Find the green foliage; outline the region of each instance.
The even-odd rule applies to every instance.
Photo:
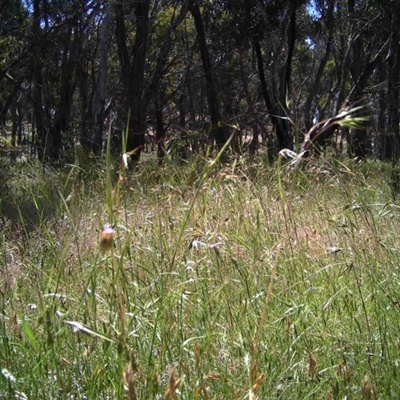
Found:
[[[21,35],[21,27],[23,27],[28,14],[27,10],[23,5],[21,0],[9,0],[4,3],[0,5],[1,12],[0,19],[0,37],[11,36],[17,36]]]
[[[110,160],[92,166],[91,183],[77,166],[63,171],[44,170],[38,165],[21,166],[7,186],[8,200],[20,217],[2,233],[0,252],[2,280],[0,330],[2,369],[0,379],[0,393],[7,398],[123,398],[125,389],[127,398],[178,398],[187,399],[222,398],[367,398],[369,392],[381,398],[398,398],[400,391],[397,377],[399,320],[398,287],[400,283],[398,237],[400,231],[398,205],[389,203],[390,191],[381,180],[390,173],[387,165],[320,162],[295,171],[283,164],[279,171],[263,165],[261,160],[237,162],[231,167],[197,158],[185,165],[170,163],[159,169],[151,159],[132,172],[123,171],[117,183],[107,178],[113,174]],[[117,231],[114,248],[107,255],[98,252],[98,229],[114,217]],[[32,219],[20,201],[29,199],[38,218]],[[3,208],[2,224],[8,220]]]

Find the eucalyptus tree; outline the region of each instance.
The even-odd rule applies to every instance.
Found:
[[[316,119],[336,115],[344,103],[371,102],[371,114],[376,110],[376,123],[382,134],[377,136],[375,149],[381,158],[397,157],[399,130],[399,36],[397,29],[400,18],[396,1],[356,0],[218,0],[210,2],[202,0],[66,0],[4,0],[0,5],[0,49],[2,53],[0,60],[0,124],[5,124],[7,117],[13,122],[13,141],[24,118],[30,124],[41,159],[57,160],[66,142],[80,140],[86,151],[100,154],[104,139],[106,120],[112,110],[120,130],[128,133],[127,150],[140,157],[148,127],[152,127],[162,157],[162,142],[168,128],[186,141],[195,130],[211,131],[211,136],[221,148],[229,136],[229,129],[253,128],[252,153],[257,143],[259,132],[278,148],[293,148],[296,126],[308,132]],[[364,124],[363,129],[346,134],[350,155],[366,156],[372,151],[368,126]]]
[[[379,137],[379,156],[383,159],[392,159],[397,162],[400,157],[400,134],[399,130],[400,126],[399,113],[400,71],[400,36],[398,30],[400,22],[400,11],[397,2],[391,0],[386,6],[384,11],[385,19],[388,23],[390,31],[388,50],[385,58],[387,70],[386,80],[387,84],[387,102],[383,101],[379,101],[379,114],[383,120],[382,122],[383,131]],[[381,96],[385,92],[381,90]]]
[[[298,36],[297,28],[298,15],[300,11],[304,10],[305,1],[293,0],[277,1],[273,0],[259,1],[252,0],[248,1],[243,0],[237,1],[227,1],[230,7],[230,11],[237,17],[237,28],[241,38],[242,50],[245,44],[250,45],[255,58],[256,66],[256,72],[258,76],[260,88],[267,112],[270,118],[280,148],[293,148],[293,129],[288,122],[290,97],[292,88],[292,69],[296,46],[296,40]]]
[[[322,119],[324,106],[329,104],[329,100],[326,95],[329,93],[329,89],[325,85],[328,78],[326,67],[330,59],[334,40],[335,15],[334,11],[336,0],[318,0],[313,2],[313,13],[314,15],[311,26],[313,28],[311,32],[309,31],[306,39],[306,43],[309,47],[307,53],[311,53],[312,61],[311,66],[308,62],[304,67],[305,69],[303,78],[307,81],[303,113],[305,127],[308,132],[317,119]],[[316,73],[310,74],[310,67]]]
[[[90,31],[88,25],[98,4],[95,0],[91,1],[79,0],[59,1],[55,0],[49,1],[33,0],[31,6],[33,11],[31,30],[32,34],[31,51],[33,126],[36,132],[40,159],[58,160],[66,138],[71,133],[72,123],[72,113],[75,102],[74,94],[79,82],[82,103],[83,101],[82,114],[88,107],[87,78],[88,63],[87,58],[93,56],[88,54]],[[80,120],[84,127],[86,115]]]
[[[217,145],[221,147],[226,141],[225,130],[222,124],[222,119],[220,111],[219,102],[213,75],[213,70],[208,49],[203,20],[198,2],[195,0],[190,2],[190,11],[193,17],[196,30],[198,43],[202,61],[206,86],[206,92],[210,116],[212,139],[216,140]]]
[[[12,137],[11,144],[15,147],[18,133],[18,141],[21,142],[22,123],[22,119],[24,104],[24,95],[29,85],[27,78],[27,60],[29,55],[28,51],[27,38],[28,34],[27,25],[28,13],[20,0],[4,0],[0,5],[0,89],[0,128],[5,127],[7,120],[7,115],[9,115],[12,123]]]
[[[128,135],[127,140],[127,147],[133,154],[134,158],[138,159],[144,146],[146,127],[146,112],[150,101],[156,94],[160,87],[161,80],[166,71],[168,57],[176,30],[185,17],[188,11],[188,0],[184,0],[179,6],[176,2],[153,2],[149,0],[122,0],[115,3],[115,15],[116,27],[115,32],[123,85],[123,97]],[[150,41],[155,22],[162,11],[170,7],[174,10],[161,47],[157,49],[151,46]],[[146,62],[151,56],[149,52],[153,52],[157,54],[155,62],[151,65]],[[128,15],[134,22],[134,28],[129,24]]]
[[[77,93],[75,93],[75,103],[74,116],[76,128],[75,133],[86,152],[96,154],[101,153],[105,129],[105,123],[108,113],[107,102],[115,95],[114,91],[107,92],[109,58],[113,29],[113,4],[99,0],[88,2],[77,25],[77,33],[79,37],[78,60],[76,68]]]
[[[375,107],[364,111],[370,113],[383,107],[387,104],[384,93],[382,89],[379,96],[375,96],[383,86],[387,73],[385,58],[389,48],[390,37],[393,37],[390,26],[387,22],[394,18],[385,12],[391,2],[384,7],[376,1],[360,0],[349,0],[345,2],[314,0],[312,4],[313,23],[314,29],[309,30],[309,39],[312,46],[306,53],[318,62],[308,66],[311,72],[305,81],[304,90],[307,94],[303,109],[306,128],[310,130],[316,117],[323,119],[339,114],[342,107],[351,107],[355,105],[371,103]],[[371,135],[367,133],[372,125],[371,121],[362,123],[357,130],[341,127],[347,147],[349,156],[366,157],[372,153]],[[379,123],[383,127],[385,119],[384,112],[379,112]],[[329,136],[338,126],[333,125],[325,134]],[[375,98],[379,98],[379,106]],[[375,147],[379,151],[380,145]],[[378,144],[383,141],[378,140]]]
[[[346,98],[350,104],[361,101],[367,95],[366,91],[371,77],[376,70],[378,64],[386,52],[389,41],[388,32],[384,27],[385,21],[382,8],[376,5],[374,1],[352,0],[348,0],[347,5],[348,19],[350,40],[349,41],[349,50],[350,54],[349,65],[352,86]],[[367,134],[366,125],[360,129],[353,131],[349,138],[349,147],[350,155],[365,158],[371,151],[371,141]]]

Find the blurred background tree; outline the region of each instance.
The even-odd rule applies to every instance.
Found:
[[[161,161],[166,151],[175,156],[186,157],[214,145],[220,148],[233,133],[231,147],[236,152],[254,154],[264,146],[272,159],[281,148],[299,149],[305,133],[316,123],[337,113],[345,105],[369,104],[368,113],[373,117],[358,130],[334,127],[317,141],[319,152],[331,147],[335,153],[356,157],[377,157],[384,160],[397,159],[399,151],[399,11],[395,1],[351,0],[344,2],[333,0],[267,0],[259,1],[231,0],[207,2],[199,0],[166,1],[98,0],[3,0],[0,7],[0,121],[3,152],[12,148],[46,162],[63,163],[78,148],[88,155],[101,155],[110,124],[113,144],[117,152],[121,151],[122,135],[127,132],[127,150],[138,160],[142,151],[156,151]]]

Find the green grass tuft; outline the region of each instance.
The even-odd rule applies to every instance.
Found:
[[[372,162],[362,165],[329,161],[313,162],[298,171],[282,165],[277,169],[265,165],[260,160],[241,160],[229,166],[199,158],[181,165],[170,161],[160,168],[154,160],[145,160],[132,171],[121,171],[110,155],[89,169],[71,165],[64,171],[43,170],[39,165],[20,166],[2,186],[1,221],[3,228],[0,251],[1,272],[0,357],[2,364],[0,398],[111,399],[174,399],[280,399],[399,398],[400,389],[397,373],[399,362],[400,301],[399,206],[391,202],[387,167]],[[99,230],[106,223],[116,223],[115,249],[104,255],[98,249]]]

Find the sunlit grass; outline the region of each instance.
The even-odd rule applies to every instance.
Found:
[[[3,371],[0,380],[0,398],[64,398],[68,399],[163,398],[201,399],[332,398],[398,398],[400,391],[397,376],[399,357],[399,207],[390,201],[386,170],[380,165],[314,161],[300,170],[269,167],[255,159],[250,166],[244,159],[228,166],[199,159],[183,164],[168,163],[160,168],[152,159],[118,177],[118,165],[109,158],[86,171],[74,165],[65,172],[44,172],[37,166],[29,166],[20,175],[18,184],[10,181],[2,200],[4,228],[1,245],[1,335],[0,356]],[[105,223],[116,223],[115,248],[109,253],[101,254],[98,243],[99,230]]]

